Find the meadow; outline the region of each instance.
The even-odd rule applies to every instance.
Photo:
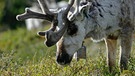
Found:
[[[51,48],[47,47],[44,44],[44,40],[46,40],[42,37],[37,36],[37,32],[38,30],[27,31],[26,28],[19,28],[15,30],[8,30],[0,33],[0,76],[135,76],[135,42],[133,39],[133,46],[130,60],[129,61],[129,65],[128,70],[125,70],[121,73],[118,67],[120,66],[118,65],[119,59],[119,48],[118,46],[117,57],[117,63],[115,72],[113,74],[109,73],[107,64],[106,63],[106,53],[105,46],[103,41],[99,43],[93,43],[90,39],[86,39],[85,42],[85,44],[87,48],[87,59],[82,59],[78,61],[77,62],[74,58],[69,66],[61,66],[56,63],[55,58],[56,46],[52,46]],[[39,29],[42,30],[44,29]]]

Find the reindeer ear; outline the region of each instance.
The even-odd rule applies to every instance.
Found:
[[[71,7],[69,12],[68,13],[67,17],[69,21],[73,21],[74,20],[73,15],[74,10],[75,12],[75,7]]]
[[[79,6],[80,0],[75,0],[73,6],[71,7],[69,13],[68,11],[68,16],[67,17],[69,21],[73,21],[79,12]]]
[[[85,11],[87,9],[86,13],[87,12],[89,12],[89,10],[92,4],[91,2],[81,2],[80,5],[79,9],[79,13],[81,13]]]
[[[83,13],[87,8],[88,11],[85,12],[89,12],[89,10],[90,7],[92,3],[90,2],[80,2],[82,3],[77,2],[76,4],[76,8],[74,5],[70,10],[69,14],[68,12],[68,17],[69,21],[73,21],[75,19],[82,20],[84,17],[84,13]]]
[[[84,11],[86,14],[89,13],[90,8],[92,3],[90,2],[83,2],[81,3],[80,4],[79,11],[79,15],[77,17],[78,20],[83,20],[85,18],[83,17],[87,15],[84,15]]]

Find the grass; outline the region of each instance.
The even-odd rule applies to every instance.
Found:
[[[119,68],[118,64],[116,67],[116,71],[114,74],[110,74],[108,71],[108,67],[106,64],[106,51],[104,51],[105,49],[104,42],[96,43],[92,43],[89,39],[85,40],[85,44],[87,47],[87,60],[79,60],[78,62],[75,60],[73,60],[69,66],[62,66],[58,65],[55,61],[55,53],[56,47],[54,46],[50,48],[47,47],[43,44],[44,38],[37,36],[36,32],[38,32],[36,30],[28,31],[24,28],[19,28],[16,30],[10,30],[0,33],[0,75],[3,76],[126,76],[134,76],[135,74],[135,46],[135,42],[133,42],[133,48],[129,62],[129,68],[121,73],[120,72],[118,66]],[[117,64],[119,58],[117,56]]]

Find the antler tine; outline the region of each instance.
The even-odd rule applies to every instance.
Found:
[[[75,0],[69,0],[68,6],[65,11],[64,16],[68,16],[67,15],[70,9],[74,3]]]
[[[50,11],[49,10],[48,8],[45,0],[38,0],[40,6],[44,14],[47,13],[45,14],[54,15],[56,14]]]
[[[69,0],[69,3],[67,8],[63,14],[62,16],[63,20],[63,26],[57,31],[56,32],[54,31],[56,27],[57,26],[54,26],[58,24],[53,24],[53,26],[47,31],[39,32],[37,33],[41,36],[45,36],[46,37],[46,41],[45,44],[49,47],[57,43],[63,35],[65,32],[68,26],[66,26],[70,23],[66,21],[68,21],[67,16],[68,13],[70,9],[74,3],[75,0]],[[55,23],[57,23],[56,21]]]
[[[79,11],[79,6],[80,0],[75,0],[73,7],[75,8],[74,12],[68,17],[68,20],[71,21],[75,18],[75,16]]]
[[[34,12],[32,11],[28,8],[26,8],[25,11],[26,12],[20,15],[17,15],[16,18],[19,22],[20,21],[30,18],[44,19],[50,21],[52,21],[52,17],[48,15],[43,14]]]

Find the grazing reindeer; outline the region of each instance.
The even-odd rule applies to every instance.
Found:
[[[121,40],[120,45],[121,50],[120,65],[121,70],[125,70],[127,69],[128,61],[130,56],[132,41],[132,36],[134,25],[133,26],[134,18],[134,4],[133,6],[134,0],[92,0],[88,1],[76,0],[69,0],[69,4],[68,4],[67,8],[62,8],[57,11],[53,11],[49,10],[44,0],[38,0],[43,12],[43,14],[34,12],[26,8],[26,12],[22,15],[18,15],[17,18],[18,20],[22,20],[30,18],[34,18],[43,19],[50,21],[52,23],[52,27],[48,30],[47,31],[39,32],[37,33],[41,36],[45,36],[46,40],[45,44],[49,47],[56,44],[57,46],[56,59],[57,63],[62,65],[69,64],[71,61],[74,53],[82,47],[83,41],[86,38],[90,38],[90,36],[93,41],[96,41],[105,40],[107,52],[107,59],[110,72],[111,72],[115,65],[116,61],[116,46],[118,37]]]

